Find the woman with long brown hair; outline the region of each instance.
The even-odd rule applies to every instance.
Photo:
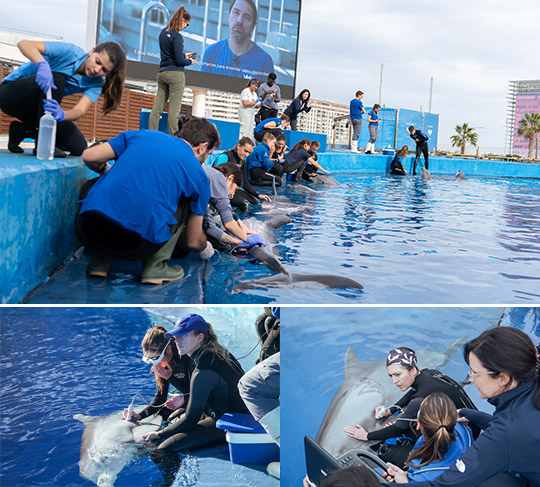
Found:
[[[158,130],[160,117],[168,100],[169,101],[168,118],[168,131],[171,136],[177,131],[178,125],[178,116],[180,112],[185,84],[185,77],[184,68],[195,62],[195,53],[184,53],[184,41],[180,32],[189,26],[192,17],[182,5],[173,15],[164,29],[160,33],[159,40],[161,59],[157,77],[158,91],[149,119],[149,129]]]
[[[176,400],[175,407],[185,409],[185,413],[176,421],[158,432],[153,432],[142,436],[147,440],[163,440],[158,449],[180,450],[205,447],[225,442],[225,432],[214,425],[225,412],[249,413],[239,394],[238,383],[244,372],[235,357],[219,343],[211,325],[200,315],[191,313],[183,316],[178,320],[173,330],[164,334],[165,339],[173,338],[180,355],[190,357],[187,372],[189,383],[189,394],[187,404],[180,400]],[[175,412],[170,418],[178,416]]]
[[[417,419],[417,429],[423,434],[417,441],[406,462],[407,472],[392,464],[388,464],[394,480],[399,483],[416,482],[427,480],[434,480],[452,465],[472,444],[473,440],[472,431],[467,427],[457,422],[457,411],[453,401],[444,393],[433,393],[423,400],[420,406]]]
[[[403,163],[407,156],[408,146],[404,145],[395,155],[391,163],[390,170],[391,168],[391,174],[400,175],[406,175],[408,171],[404,168]]]
[[[22,40],[18,44],[21,53],[30,60],[5,78],[0,85],[0,109],[7,114],[20,120],[10,122],[8,148],[11,152],[20,153],[25,151],[18,145],[27,137],[37,139],[37,132],[40,118],[46,110],[52,113],[57,122],[56,144],[55,157],[65,157],[67,152],[71,155],[79,156],[88,145],[83,135],[73,122],[81,118],[102,94],[104,99],[102,114],[105,115],[118,108],[121,103],[126,67],[126,56],[120,45],[115,42],[105,42],[96,46],[88,53],[74,44],[61,42]],[[77,93],[84,94],[73,108],[66,110],[61,108],[60,103],[64,97]],[[51,98],[46,98],[51,89]]]

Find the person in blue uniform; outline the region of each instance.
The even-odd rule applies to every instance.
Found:
[[[158,130],[160,117],[168,100],[169,101],[168,114],[168,132],[172,135],[177,131],[178,121],[178,116],[180,112],[185,84],[185,75],[184,68],[191,65],[195,62],[194,53],[184,53],[184,41],[180,32],[189,26],[192,16],[181,6],[173,15],[164,29],[160,33],[159,40],[161,59],[157,77],[157,84],[158,88],[156,98],[149,119],[149,129]]]
[[[368,112],[367,120],[368,122],[368,129],[370,137],[366,146],[365,153],[370,154],[375,153],[375,149],[374,145],[378,137],[378,133],[380,121],[379,112],[381,108],[380,104],[375,104],[372,109],[372,110]]]
[[[183,415],[173,413],[169,418],[169,426],[159,431],[143,435],[143,439],[161,441],[157,449],[175,451],[187,449],[200,448],[225,443],[225,431],[216,427],[216,422],[226,413],[249,413],[238,392],[238,384],[244,372],[236,358],[224,347],[219,343],[210,323],[198,314],[191,313],[181,317],[171,331],[164,334],[165,339],[173,338],[180,356],[190,356],[187,371],[189,382],[189,392],[187,404],[184,396],[174,404]],[[171,422],[174,417],[180,418],[175,422]]]
[[[280,176],[282,172],[282,168],[275,169],[275,163],[269,160],[270,154],[274,149],[276,141],[276,137],[268,132],[264,136],[261,144],[257,145],[246,161],[246,168],[253,185],[271,186],[275,183],[278,187],[282,184],[282,180]]]
[[[291,122],[286,114],[282,114],[280,118],[268,118],[260,122],[254,129],[254,136],[257,141],[260,142],[262,141],[265,134],[270,133],[276,137],[276,138],[284,134],[282,130],[288,127]]]
[[[483,432],[466,452],[446,471],[434,481],[417,482],[417,487],[468,487],[478,485],[490,478],[490,485],[528,485],[532,487],[540,487],[540,455],[538,449],[540,442],[540,367],[534,344],[527,334],[516,328],[500,326],[487,330],[464,346],[464,357],[470,368],[469,377],[479,391],[481,397],[495,407],[493,415],[463,408],[459,415],[483,428]],[[517,483],[516,474],[520,477],[521,483]]]
[[[304,112],[308,113],[311,109],[310,95],[310,91],[304,88],[300,93],[291,103],[285,110],[284,113],[289,117],[290,121],[291,130],[296,131],[297,129],[297,118],[300,113]]]
[[[261,78],[274,71],[274,65],[271,56],[251,40],[258,17],[257,9],[253,0],[233,0],[229,7],[228,13],[229,37],[210,45],[205,49],[201,62],[201,71],[217,74],[245,78]]]
[[[433,480],[439,476],[453,464],[473,444],[473,436],[470,428],[457,422],[458,416],[455,406],[448,396],[442,393],[433,393],[423,400],[418,411],[418,419],[416,427],[422,434],[415,444],[406,462],[408,468],[406,472],[394,465],[388,464],[392,471],[392,478],[399,483],[410,482],[414,483],[426,480]]]
[[[351,152],[355,153],[359,152],[358,145],[362,124],[362,117],[365,111],[362,100],[364,93],[360,90],[355,93],[355,98],[350,101],[350,118],[353,130],[351,146]]]
[[[114,258],[129,260],[143,260],[142,283],[157,284],[182,278],[184,273],[182,267],[166,265],[185,226],[186,246],[193,251],[202,251],[207,243],[202,227],[203,218],[210,198],[209,181],[201,165],[219,143],[219,135],[214,125],[206,119],[191,117],[183,122],[183,127],[172,137],[162,132],[147,130],[125,132],[108,142],[88,148],[83,154],[85,164],[102,175],[84,197],[76,226],[79,237],[89,252],[91,257],[87,267],[87,274],[92,277],[105,277]],[[117,159],[112,168],[106,161]]]
[[[416,142],[416,154],[413,166],[413,175],[416,175],[416,167],[421,155],[423,154],[425,163],[426,170],[430,169],[429,168],[429,150],[427,141],[429,140],[429,136],[419,129],[415,129],[412,125],[408,127],[410,133],[410,137]]]
[[[17,43],[21,53],[30,60],[5,77],[0,85],[0,109],[8,115],[21,120],[10,122],[8,148],[11,152],[20,153],[25,151],[18,145],[26,138],[37,138],[39,121],[45,109],[52,113],[57,122],[56,144],[55,157],[65,157],[67,152],[78,157],[87,146],[85,138],[74,122],[82,117],[102,94],[104,100],[102,114],[105,115],[120,107],[125,76],[126,56],[120,45],[114,42],[106,42],[100,44],[87,53],[81,48],[71,43],[23,40]],[[65,110],[59,105],[64,97],[77,93],[83,95],[73,108]],[[50,88],[52,99],[46,99],[47,93]]]

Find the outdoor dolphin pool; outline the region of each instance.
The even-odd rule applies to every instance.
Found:
[[[5,308],[0,310],[0,325],[2,366],[0,407],[2,411],[0,422],[2,457],[0,469],[0,484],[7,487],[32,486],[81,486],[92,487],[93,483],[80,477],[78,466],[83,425],[72,417],[76,414],[104,416],[127,407],[136,391],[142,393],[148,401],[153,398],[155,387],[154,375],[149,375],[149,366],[142,361],[140,344],[146,330],[155,322],[171,329],[171,321],[188,312],[198,312],[213,324],[219,339],[237,358],[246,355],[258,341],[253,322],[262,308],[205,308],[154,308],[150,310],[135,308]],[[229,486],[240,487],[258,486],[276,487],[280,482],[265,474],[263,465],[235,465],[229,462],[227,446],[193,450],[177,471],[174,487],[207,487],[220,485],[220,479],[227,477]],[[161,472],[144,452],[137,456],[120,471],[114,486],[164,486]],[[253,366],[258,354],[258,349],[240,361],[246,372]]]
[[[85,275],[86,257],[70,262],[43,285],[27,296],[24,302],[33,303],[223,303],[368,304],[501,303],[515,302],[530,303],[540,297],[540,186],[538,180],[470,177],[463,181],[436,173],[431,180],[387,175],[339,174],[334,177],[341,182],[340,186],[316,185],[294,185],[279,189],[278,202],[254,208],[246,221],[256,229],[278,212],[289,213],[292,222],[276,229],[263,229],[269,245],[289,272],[304,274],[329,274],[355,280],[365,288],[321,288],[320,282],[283,283],[281,288],[252,288],[234,294],[234,288],[243,281],[270,276],[275,274],[259,262],[222,253],[203,263],[195,253],[180,262],[187,272],[183,280],[158,286],[143,286],[139,283],[140,263],[116,263],[106,280],[87,279]]]
[[[356,382],[372,380],[376,375],[370,363],[386,358],[388,351],[399,346],[407,346],[419,352],[419,368],[436,363],[446,348],[460,340],[471,340],[486,329],[500,325],[517,327],[528,334],[536,345],[540,343],[540,310],[533,308],[394,308],[282,308],[282,324],[287,326],[281,345],[282,367],[281,386],[282,429],[281,466],[282,478],[288,478],[286,486],[300,486],[306,473],[303,443],[304,434],[315,438],[333,398],[345,379],[345,357],[348,347],[353,347],[356,357],[367,365],[362,367],[366,375],[353,375]],[[460,346],[439,370],[459,381],[466,379],[468,369]],[[465,388],[479,409],[490,412],[494,409],[480,397],[474,385],[470,385]],[[354,395],[353,414],[348,424],[353,425],[361,420],[365,406],[361,400],[356,400]],[[384,369],[381,385],[397,394],[402,395],[391,382]],[[332,430],[337,437],[347,438],[340,426]],[[432,358],[423,366],[420,354],[423,350],[423,357]]]

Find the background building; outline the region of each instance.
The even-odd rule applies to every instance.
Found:
[[[517,135],[517,131],[519,124],[525,113],[540,112],[540,80],[526,80],[522,81],[509,81],[508,102],[505,145],[507,154],[517,155],[527,157],[529,144],[528,140]]]

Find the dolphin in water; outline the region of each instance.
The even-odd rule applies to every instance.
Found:
[[[248,254],[260,261],[268,268],[276,273],[275,275],[243,281],[233,287],[230,293],[235,294],[251,289],[272,288],[298,288],[309,289],[332,288],[348,288],[363,289],[361,284],[349,278],[328,274],[309,274],[291,273],[283,266],[277,256],[267,250],[266,247],[258,246],[254,246],[248,250]],[[285,215],[276,215],[263,223],[259,232],[267,242],[270,241],[267,229],[276,229],[283,225],[291,222],[291,219]]]
[[[464,174],[461,170],[458,169],[458,170],[454,178],[454,179],[459,180],[465,180],[466,178]]]
[[[356,357],[352,346],[348,348],[345,357],[345,379],[333,398],[317,434],[316,441],[331,454],[336,457],[353,449],[365,446],[367,447],[377,442],[360,442],[348,436],[344,431],[344,426],[359,424],[369,431],[380,429],[392,423],[396,418],[390,418],[380,421],[375,419],[374,410],[377,406],[394,404],[403,394],[392,382],[387,375],[385,359],[368,362],[363,362]],[[419,368],[439,368],[444,366],[449,360],[451,356],[468,337],[462,337],[442,352],[423,350],[417,352]]]
[[[311,180],[315,183],[327,185],[332,186],[337,186],[342,184],[338,182],[338,181],[331,177],[326,174],[323,174],[317,173],[315,177]]]
[[[424,180],[431,180],[432,178],[431,174],[426,168],[422,167],[421,170],[421,179]]]
[[[85,416],[81,414],[77,414],[72,417],[85,425],[81,442],[81,451],[79,464],[80,476],[91,481],[100,487],[113,487],[117,476],[124,466],[130,462],[137,450],[137,443],[143,442],[142,435],[159,429],[161,424],[161,418],[144,420],[144,422],[137,423],[121,420],[122,413],[118,412],[104,417]]]

